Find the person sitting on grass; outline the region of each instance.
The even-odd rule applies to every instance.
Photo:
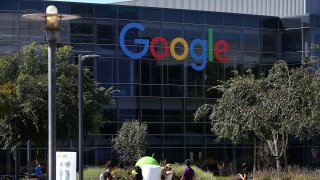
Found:
[[[133,180],[143,180],[142,170],[139,166],[135,166],[135,170],[136,174],[134,174]]]
[[[247,180],[248,178],[248,167],[246,163],[243,163],[242,166],[242,173],[240,174],[239,175],[241,179],[242,180]]]
[[[41,162],[42,163],[39,163],[37,167],[35,169],[35,173],[34,174],[37,179],[41,180],[45,179],[46,176],[43,172],[44,166],[45,168],[45,163]]]
[[[105,165],[106,171],[104,173],[100,174],[100,180],[113,180],[112,173],[111,175],[113,167],[112,161],[109,161],[105,163]]]

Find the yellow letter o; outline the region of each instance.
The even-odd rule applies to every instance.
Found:
[[[173,40],[171,43],[170,48],[170,52],[174,59],[175,58],[177,60],[182,60],[186,58],[189,52],[189,48],[187,42],[185,41],[186,40],[180,37],[178,37],[174,39]],[[178,55],[175,51],[175,47],[177,43],[181,43],[184,47],[184,52],[180,55]]]

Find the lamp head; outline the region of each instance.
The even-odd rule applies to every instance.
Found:
[[[60,19],[58,15],[58,11],[56,7],[52,5],[51,5],[46,8],[46,28],[57,28],[59,27],[59,23]]]

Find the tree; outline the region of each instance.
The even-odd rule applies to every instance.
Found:
[[[212,122],[212,130],[217,136],[217,140],[227,138],[231,140],[235,143],[247,140],[253,140],[254,144],[254,161],[253,165],[255,170],[256,154],[256,142],[255,127],[257,116],[257,106],[259,106],[260,100],[259,94],[261,91],[261,81],[255,79],[250,69],[247,73],[241,76],[235,71],[235,77],[212,88],[217,89],[223,93],[222,97],[214,105],[208,104],[203,105],[196,111],[195,116],[195,121],[210,113],[209,117]]]
[[[288,139],[290,135],[294,136],[301,139],[309,138],[318,132],[320,125],[318,116],[314,116],[319,113],[319,104],[313,100],[317,99],[320,93],[319,78],[318,72],[314,75],[310,73],[307,68],[301,67],[290,70],[285,62],[279,60],[270,71],[266,78],[256,79],[250,71],[241,77],[236,73],[236,77],[225,82],[218,86],[214,87],[220,90],[223,94],[216,104],[212,105],[207,104],[202,106],[196,111],[195,116],[196,120],[210,113],[210,119],[212,122],[212,130],[218,137],[218,139],[225,138],[238,142],[248,139],[250,136],[257,137],[263,142],[267,143],[271,153],[275,157],[277,169],[281,170],[280,159],[285,155],[288,144]]]
[[[146,139],[147,133],[147,124],[144,122],[140,122],[136,120],[134,121],[124,122],[121,128],[120,128],[116,137],[112,139],[113,146],[115,150],[119,153],[120,157],[120,161],[125,164],[127,163],[132,164],[142,157],[144,155],[145,155],[147,143]]]
[[[12,150],[17,146],[29,140],[30,140],[37,146],[46,144],[47,140],[48,100],[47,75],[47,46],[33,43],[26,46],[20,51],[16,53],[4,56],[0,58],[0,142],[4,144],[4,148],[11,148]],[[78,119],[78,100],[77,96],[78,88],[78,70],[77,65],[70,63],[71,46],[64,46],[57,49],[56,60],[57,87],[56,91],[57,119],[57,139],[62,140],[71,137],[77,137],[77,131]],[[111,103],[110,93],[112,89],[105,89],[92,79],[90,71],[86,70],[84,74],[84,131],[87,132],[95,131],[104,120],[102,109],[103,104]]]

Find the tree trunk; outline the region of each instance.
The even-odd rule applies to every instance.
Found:
[[[253,173],[255,173],[256,169],[256,161],[257,163],[256,157],[256,153],[257,155],[256,150],[257,150],[256,145],[256,137],[254,137],[253,142],[253,149],[254,147],[253,151],[254,155],[253,153]]]
[[[276,163],[277,171],[280,171],[281,169],[280,158],[278,157],[276,157]]]
[[[287,154],[287,150],[285,148],[284,154],[285,168],[286,171],[288,168]]]

